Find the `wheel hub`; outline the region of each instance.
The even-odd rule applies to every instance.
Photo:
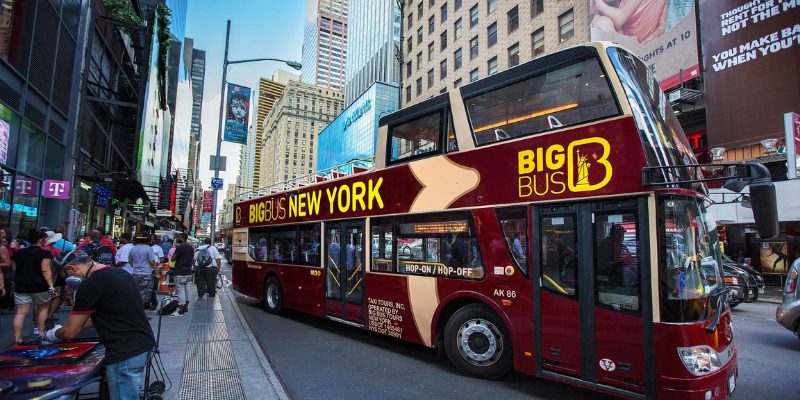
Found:
[[[267,297],[268,305],[272,308],[276,308],[278,303],[279,298],[278,295],[278,291],[275,285],[268,285],[267,292]]]
[[[466,322],[461,326],[458,332],[458,348],[463,357],[472,364],[480,366],[484,366],[494,364],[499,358],[502,353],[503,347],[503,339],[497,327],[489,321],[481,319],[474,319]]]

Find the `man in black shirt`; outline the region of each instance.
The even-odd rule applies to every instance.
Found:
[[[50,342],[74,339],[83,328],[94,326],[106,349],[104,362],[110,395],[111,399],[138,399],[149,354],[155,346],[154,335],[145,315],[139,290],[131,275],[122,269],[96,263],[88,254],[80,250],[75,250],[58,259],[68,275],[84,279],[77,293],[74,306],[64,327],[57,325],[46,333],[44,339]]]
[[[181,316],[188,311],[188,284],[191,280],[192,268],[194,261],[194,248],[188,243],[188,235],[184,233],[176,234],[176,242],[179,243],[173,255],[170,260],[176,264],[173,273],[175,281],[175,287],[177,292],[179,308],[173,313],[168,316]]]

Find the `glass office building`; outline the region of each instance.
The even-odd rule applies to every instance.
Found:
[[[379,118],[397,110],[399,102],[399,87],[376,81],[357,99],[319,134],[316,169],[318,171],[342,164],[354,159],[360,159],[374,156],[376,146]]]

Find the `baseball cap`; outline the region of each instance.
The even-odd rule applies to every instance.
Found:
[[[87,253],[81,250],[76,249],[67,252],[63,252],[59,253],[57,257],[53,261],[59,268],[63,268],[71,264],[87,262],[92,259]]]

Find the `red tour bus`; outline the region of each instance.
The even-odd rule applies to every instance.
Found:
[[[628,398],[718,399],[730,395],[737,383],[737,356],[719,257],[717,233],[703,181],[722,178],[737,182],[740,190],[749,183],[754,205],[774,206],[774,189],[762,165],[742,163],[699,167],[668,101],[644,63],[624,49],[606,43],[591,43],[543,56],[381,118],[374,170],[328,180],[314,176],[297,180],[288,190],[260,197],[248,193],[234,206],[233,283],[236,291],[262,300],[269,313],[288,308],[407,341],[443,349],[458,371],[484,378],[498,378],[513,370]],[[774,209],[754,210],[763,237],[776,234]]]

